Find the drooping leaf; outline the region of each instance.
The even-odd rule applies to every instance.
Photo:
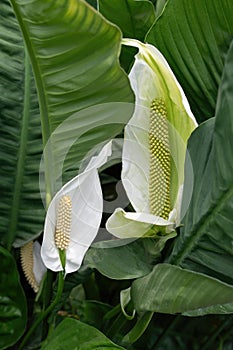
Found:
[[[233,272],[232,268],[233,260],[233,252],[232,248],[233,234],[232,228],[233,222],[232,216],[233,198],[233,180],[232,176],[233,170],[233,94],[233,71],[232,67],[233,53],[233,43],[232,41],[227,58],[219,90],[216,112],[216,121],[210,120],[202,125],[195,131],[191,137],[188,149],[193,165],[194,182],[192,199],[184,221],[184,225],[179,236],[176,240],[170,263],[178,265],[185,268],[205,273],[229,283],[233,284]],[[184,200],[183,205],[189,205],[185,202],[186,194],[190,189],[189,173],[192,169],[186,168],[185,173],[186,180],[184,188]]]
[[[130,117],[133,107],[133,95],[126,75],[120,67],[118,60],[120,49],[121,32],[108,22],[84,1],[62,0],[57,1],[47,0],[35,0],[28,2],[21,0],[12,0],[11,3],[21,27],[33,67],[39,98],[42,123],[42,129],[44,144],[50,140],[45,150],[45,177],[47,198],[62,186],[55,180],[60,179],[61,174],[71,168],[76,173],[85,154],[93,147],[119,133],[124,125]]]
[[[136,310],[141,311],[151,311],[165,313],[182,313],[190,310],[194,310],[220,304],[233,303],[233,286],[224,283],[218,280],[199,273],[183,269],[182,268],[164,263],[156,265],[151,273],[133,282],[131,288],[132,298]]]
[[[87,350],[103,350],[101,349],[115,350],[119,349],[123,350],[123,348],[117,345],[112,342],[104,335],[99,331],[93,327],[76,320],[67,318],[59,324],[55,330],[45,342],[42,346],[40,350],[54,350],[67,349],[74,350],[78,349]]]
[[[0,121],[1,125],[0,160],[1,165],[0,172],[0,190],[1,194],[0,209],[0,230],[1,234],[0,243],[10,249],[14,240],[16,246],[22,245],[22,243],[30,239],[39,232],[42,228],[44,216],[44,209],[41,201],[39,189],[39,167],[42,150],[41,130],[38,104],[34,81],[27,53],[25,51],[22,38],[18,24],[11,7],[8,1],[4,0],[0,2],[0,40],[1,44],[0,59]]]
[[[19,277],[14,259],[8,251],[1,247],[0,248],[1,267],[0,274],[0,349],[5,349],[14,344],[21,336],[24,331],[26,325],[27,317],[27,310],[26,299],[22,288],[19,281]]]
[[[210,0],[203,1],[199,0],[194,1],[190,0],[174,0],[168,2],[165,9],[150,31],[146,39],[150,43],[154,44],[165,56],[176,76],[182,86],[191,105],[191,108],[197,120],[201,121],[214,116],[215,105],[218,89],[226,55],[233,35],[233,24],[232,20],[233,12],[233,8],[231,0],[222,1],[218,0],[214,1]]]

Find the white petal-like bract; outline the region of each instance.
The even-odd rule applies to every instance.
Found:
[[[98,156],[92,157],[85,170],[67,183],[61,189],[54,197],[51,202],[48,209],[45,221],[44,234],[41,252],[41,255],[45,265],[52,271],[63,271],[58,249],[55,243],[55,233],[58,214],[58,208],[60,199],[67,195],[70,199],[72,208],[68,247],[65,252],[66,256],[65,273],[70,273],[78,270],[81,265],[83,259],[86,252],[96,236],[101,222],[103,206],[103,197],[98,172],[98,168],[107,162],[108,158],[111,154],[112,150],[112,140],[103,147]]]

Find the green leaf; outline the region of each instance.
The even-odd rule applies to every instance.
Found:
[[[112,279],[131,279],[141,277],[147,274],[151,271],[152,267],[151,262],[151,258],[150,253],[146,252],[145,248],[142,243],[142,239],[131,243],[127,240],[118,240],[116,241],[111,241],[105,242],[98,244],[93,245],[88,251],[84,260],[85,265],[90,267],[95,268],[102,274]]]
[[[94,327],[100,330],[103,326],[104,322],[104,318],[103,320],[105,314],[112,309],[108,304],[102,303],[97,301],[87,300],[83,300],[82,302],[78,301],[78,307],[77,309],[80,320],[81,321]]]
[[[180,313],[219,304],[233,303],[233,287],[218,280],[199,273],[183,269],[179,267],[167,264],[157,264],[151,273],[133,282],[131,288],[132,298],[135,307],[137,311],[151,311],[165,313]]]
[[[102,14],[109,20],[115,24],[120,28],[122,32],[124,37],[137,39],[143,41],[145,36],[147,32],[150,28],[155,20],[155,13],[153,4],[149,1],[145,0],[141,0],[137,1],[133,0],[110,0],[112,1],[104,0],[99,0],[99,9]]]
[[[167,2],[169,1],[167,0],[157,0],[156,3],[156,17],[159,17],[163,11]]]
[[[110,0],[112,1],[104,0],[99,0],[99,11],[109,20],[120,28],[125,38],[130,38],[139,39],[140,41],[144,41],[145,36],[155,20],[155,12],[153,4],[149,1],[145,0]],[[137,50],[134,48],[123,46],[121,54],[121,64],[127,72],[130,68]]]
[[[96,9],[97,9],[97,0],[87,0],[86,2],[88,3]]]
[[[45,150],[45,175],[47,202],[49,202],[52,195],[62,186],[59,181],[62,173],[70,169],[76,172],[84,156],[91,148],[119,133],[132,114],[134,98],[127,77],[119,65],[118,57],[120,52],[121,32],[107,21],[89,5],[81,0],[76,1],[70,0],[35,0],[28,2],[21,0],[11,0],[11,2],[23,33],[33,67],[38,92],[40,107],[44,145],[48,140],[50,141]]]
[[[183,313],[183,315],[188,316],[196,317],[198,316],[202,316],[208,314],[233,314],[233,303],[228,303],[226,304],[216,305],[205,308],[201,308],[193,311],[188,311]]]
[[[190,205],[184,220],[184,226],[181,230],[180,234],[176,240],[170,263],[178,265],[185,268],[205,273],[229,283],[233,284],[233,252],[232,248],[233,236],[233,232],[232,228],[233,222],[232,212],[233,202],[233,155],[232,151],[233,147],[233,71],[232,67],[233,55],[233,43],[232,41],[227,58],[219,90],[216,112],[216,121],[210,120],[202,125],[195,131],[191,137],[188,148],[193,167],[194,179],[193,193]],[[183,210],[187,204],[186,201],[186,196],[190,189],[190,166],[185,169],[185,176]]]
[[[123,348],[117,345],[112,342],[99,331],[93,327],[80,322],[73,319],[66,319],[61,322],[55,330],[41,347],[41,350],[58,350],[65,349],[74,350],[78,349],[87,350],[100,350],[107,349],[112,350],[119,349],[123,350]]]
[[[121,289],[120,296],[120,303],[122,312],[124,315],[128,320],[132,320],[134,318],[135,314],[135,310],[133,310],[131,314],[128,314],[126,310],[127,305],[130,303],[131,299],[130,290],[130,286],[129,288],[122,290]]]
[[[0,209],[0,230],[1,234],[0,243],[10,249],[14,241],[15,246],[19,246],[41,231],[44,217],[44,210],[39,191],[39,167],[42,151],[41,130],[38,104],[34,81],[29,60],[24,48],[23,41],[17,21],[14,16],[12,9],[8,1],[4,0],[0,2],[0,40],[1,44],[0,59],[0,113],[1,127],[0,136],[1,140],[0,145],[0,161],[1,165],[0,174],[0,190],[1,194]]]
[[[145,40],[153,44],[163,53],[183,88],[191,105],[191,108],[197,120],[201,121],[214,116],[217,93],[220,80],[224,65],[224,61],[233,35],[233,8],[231,0],[224,1],[220,0],[213,1],[211,0],[173,0],[168,2],[164,11],[155,23]]]
[[[0,349],[5,349],[14,344],[20,338],[24,331],[26,325],[27,317],[27,310],[26,299],[22,288],[20,284],[19,277],[14,259],[8,251],[1,247],[0,248],[1,269],[0,272]]]

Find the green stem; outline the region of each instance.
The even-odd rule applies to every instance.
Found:
[[[11,208],[9,224],[7,240],[7,249],[10,250],[14,239],[17,227],[19,208],[20,207],[21,191],[24,173],[25,166],[25,162],[27,151],[27,146],[29,125],[30,109],[30,96],[31,82],[30,65],[30,61],[28,53],[25,47],[25,68],[24,91],[24,106],[23,111],[22,124],[18,154],[18,159],[16,168],[15,185],[14,184],[13,198],[12,200],[13,204]]]
[[[63,272],[59,272],[58,277],[58,283],[57,292],[54,300],[46,310],[39,315],[39,316],[23,339],[20,345],[18,350],[22,350],[24,346],[27,342],[40,323],[47,317],[58,303],[59,302],[63,291],[64,283],[64,276]]]
[[[43,288],[43,310],[46,310],[49,306],[51,301],[52,289],[53,280],[54,274],[51,270],[47,270],[46,279]],[[47,336],[48,328],[47,317],[43,320],[42,333],[42,340]]]
[[[124,315],[122,314],[124,313],[120,313],[112,324],[111,326],[106,333],[106,336],[111,339],[118,334],[128,321]]]
[[[95,279],[95,275],[93,272],[88,279],[83,283],[83,287],[85,292],[86,299],[91,300],[100,300],[99,290],[98,289]]]
[[[122,340],[122,344],[131,344],[135,343],[143,334],[147,328],[153,316],[154,312],[147,311],[141,316],[139,318],[135,325],[130,331],[130,332],[125,335]]]

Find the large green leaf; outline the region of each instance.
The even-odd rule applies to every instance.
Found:
[[[152,25],[155,20],[155,13],[153,4],[147,0],[141,0],[137,1],[133,0],[99,0],[99,9],[102,14],[109,20],[115,24],[119,26],[122,31],[124,37],[138,39],[143,41],[146,34]]]
[[[116,27],[112,25],[90,6],[82,0],[57,0],[35,0],[28,2],[21,0],[10,0],[21,27],[31,60],[37,86],[40,106],[44,144],[49,140],[49,144],[45,151],[45,162],[46,190],[48,202],[60,183],[56,183],[57,178],[61,175],[61,170],[66,171],[71,168],[77,170],[84,155],[94,146],[118,134],[131,115],[134,98],[126,75],[120,67],[118,59],[120,52],[121,33]]]
[[[124,37],[138,39],[144,41],[145,36],[155,20],[155,12],[153,4],[147,0],[110,0],[112,1],[104,0],[99,0],[99,11],[109,20],[120,28],[122,32]],[[130,68],[134,59],[134,55],[135,55],[137,51],[135,48],[123,46],[120,58],[123,68],[128,72]]]
[[[147,37],[147,41],[155,45],[165,56],[187,95],[196,118],[201,121],[214,116],[217,93],[226,55],[233,35],[233,8],[231,0],[204,0],[172,0],[167,3],[165,10],[156,22]]]
[[[39,190],[39,165],[42,152],[42,148],[41,133],[39,111],[34,82],[27,53],[25,53],[23,41],[18,24],[8,1],[4,0],[0,4],[0,41],[1,45],[0,58],[0,112],[1,128],[0,133],[1,137],[0,148],[0,190],[1,194],[0,209],[0,233],[1,231],[0,243],[10,249],[16,237],[17,239],[16,245],[19,245],[30,238],[41,230],[43,224],[44,210],[41,200]]]
[[[192,160],[194,176],[194,183],[192,199],[184,221],[184,226],[181,230],[180,234],[176,240],[172,256],[169,262],[189,269],[199,271],[218,278],[228,283],[233,284],[233,252],[232,248],[233,236],[233,218],[232,214],[233,202],[233,114],[233,43],[232,41],[227,58],[219,90],[216,112],[216,120],[214,125],[214,119],[208,121],[199,127],[192,135],[189,143],[188,150]],[[191,170],[187,167],[185,171],[184,200],[184,204],[186,196],[190,189],[189,176]]]
[[[146,276],[134,281],[131,288],[132,298],[135,308],[139,311],[152,311],[164,313],[180,313],[214,305],[232,303],[233,301],[233,286],[228,285],[218,280],[196,272],[182,269],[179,267],[167,264],[157,264],[151,273]]]
[[[41,350],[56,350],[65,349],[74,350],[78,349],[87,350],[101,350],[105,349],[112,350],[123,350],[123,348],[117,345],[112,342],[99,331],[93,327],[85,324],[79,321],[72,319],[64,319],[58,326],[41,348]]]
[[[86,265],[90,267],[95,268],[104,275],[110,278],[115,279],[132,279],[144,276],[150,272],[152,268],[152,258],[146,250],[143,244],[143,240],[138,240],[132,243],[126,241],[124,244],[124,240],[118,240],[116,241],[111,241],[104,243],[96,244],[88,251],[84,261]],[[121,245],[118,243],[122,241]]]
[[[19,281],[19,277],[14,259],[8,251],[1,247],[0,248],[1,269],[0,272],[0,349],[5,349],[14,344],[21,336],[24,331],[26,325],[27,317],[27,310],[26,299]]]

